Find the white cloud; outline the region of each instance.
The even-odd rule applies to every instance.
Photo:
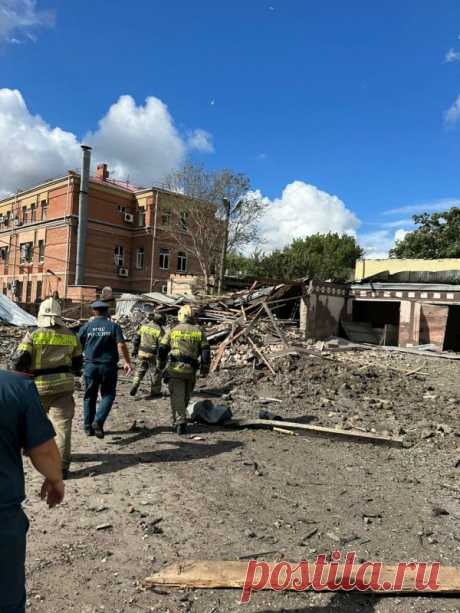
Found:
[[[359,242],[365,253],[364,257],[368,259],[386,259],[391,248],[393,248],[397,240],[402,240],[407,233],[407,231],[400,228],[393,233],[389,230],[385,229],[378,230],[374,232],[360,234],[358,238]]]
[[[262,242],[261,247],[266,251],[284,247],[296,238],[318,233],[336,232],[340,234],[348,234],[355,235],[360,222],[353,212],[346,208],[344,204],[338,197],[323,191],[312,185],[299,181],[294,181],[285,187],[280,197],[273,200],[263,198],[268,207],[260,226]],[[260,197],[260,192],[255,192]]]
[[[456,51],[452,48],[446,53],[445,58],[445,62],[447,63],[451,63],[460,61],[460,52]]]
[[[186,146],[176,129],[166,106],[162,101],[154,97],[148,97],[143,105],[138,106],[130,95],[123,95],[110,108],[107,114],[100,120],[97,131],[87,134],[84,140],[94,148],[93,158],[108,163],[113,178],[125,180],[128,176],[132,184],[148,184],[159,180],[167,173],[179,165],[185,154]]]
[[[189,148],[197,150],[201,152],[208,153],[213,153],[214,149],[212,135],[208,132],[202,129],[197,129],[189,134],[187,143]]]
[[[441,199],[430,202],[404,206],[387,210],[382,213],[383,215],[404,214],[419,214],[424,212],[439,211],[447,210],[453,207],[460,207],[460,199],[456,198],[443,198]]]
[[[460,117],[460,96],[458,96],[454,102],[450,107],[444,114],[445,123],[449,125],[453,125],[457,122]]]
[[[21,42],[20,35],[23,34],[30,40],[35,41],[34,31],[41,27],[50,27],[54,24],[55,16],[53,11],[49,10],[38,10],[36,0],[0,0],[0,43],[13,43],[17,44]]]
[[[64,131],[59,128],[51,128],[41,117],[31,115],[19,90],[0,89],[0,166],[1,170],[0,179],[0,195],[20,188],[24,188],[65,172],[69,168],[78,167],[80,154],[79,144],[74,134]]]
[[[137,105],[131,96],[126,95],[119,98],[100,121],[97,130],[86,135],[84,142],[93,146],[93,165],[100,162],[108,162],[113,178],[124,179],[129,178],[133,184],[148,185],[163,178],[165,174],[176,168],[183,160],[187,151],[187,143],[177,130],[165,104],[157,98],[151,97],[147,98],[144,105]],[[31,114],[20,91],[0,88],[0,196],[20,188],[26,188],[50,178],[63,175],[69,168],[80,169],[80,143],[75,134],[57,127],[53,129],[41,116]]]

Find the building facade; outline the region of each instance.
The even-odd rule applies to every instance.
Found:
[[[84,288],[99,288],[109,285],[116,291],[165,291],[170,274],[200,274],[200,268],[195,258],[182,247],[177,237],[183,233],[186,244],[187,217],[184,210],[187,197],[157,188],[138,189],[128,184],[110,180],[106,164],[99,164],[95,175],[89,179],[84,282],[79,288],[75,288],[75,278],[80,182],[80,174],[70,171],[65,176],[17,193],[0,201],[0,291],[17,302],[32,305],[57,290],[63,299],[83,299],[95,293]]]

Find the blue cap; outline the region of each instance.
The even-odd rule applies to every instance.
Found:
[[[100,309],[108,309],[109,307],[109,305],[107,303],[100,300],[96,300],[96,301],[90,304],[90,308],[99,310]]]

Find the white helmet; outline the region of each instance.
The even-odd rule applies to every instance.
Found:
[[[37,319],[39,327],[45,327],[52,326],[58,324],[62,324],[62,308],[60,303],[56,298],[50,297],[43,301],[40,305]]]

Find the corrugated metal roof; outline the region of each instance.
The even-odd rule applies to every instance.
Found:
[[[6,321],[8,323],[17,326],[37,326],[37,319],[33,315],[29,314],[6,296],[0,294],[0,320]]]

